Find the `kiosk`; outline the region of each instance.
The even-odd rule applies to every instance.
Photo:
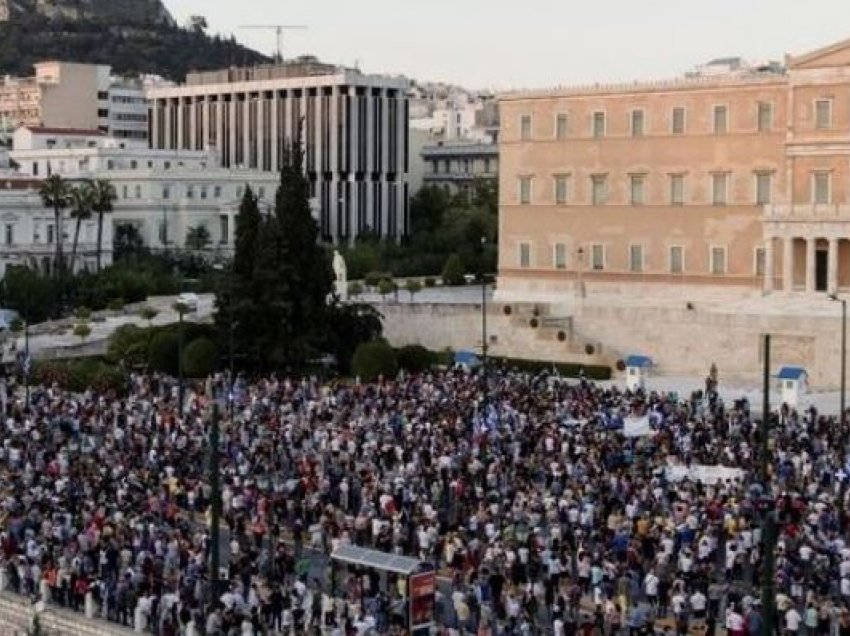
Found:
[[[805,369],[801,367],[789,366],[785,366],[780,369],[776,377],[780,382],[780,391],[783,403],[791,407],[798,407],[801,403],[802,398],[808,393],[808,375]]]
[[[393,576],[404,581],[404,598],[406,606],[405,616],[408,633],[412,636],[425,636],[430,634],[435,625],[434,616],[436,589],[436,574],[432,565],[415,558],[359,547],[350,544],[338,546],[331,555],[334,585],[336,586],[337,564],[342,564],[356,570],[370,570],[381,575],[385,588],[391,587],[388,577]]]

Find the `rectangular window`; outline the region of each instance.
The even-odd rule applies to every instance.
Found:
[[[525,242],[519,244],[519,263],[520,267],[525,269],[531,267],[531,247],[530,243]]]
[[[766,266],[766,248],[756,248],[755,252],[754,265],[754,272],[755,276],[760,277],[765,276]]]
[[[728,173],[716,173],[711,175],[711,183],[712,205],[726,205],[728,198]]]
[[[162,189],[162,198],[165,199],[169,199],[170,197],[170,191],[169,187],[165,186]]]
[[[645,202],[645,175],[632,175],[630,178],[630,200],[632,205],[643,205]]]
[[[671,120],[671,132],[675,135],[681,135],[685,133],[685,116],[686,112],[684,107],[676,107],[672,109]]]
[[[129,188],[126,184],[122,186],[122,198],[124,199],[128,199],[129,197]]]
[[[711,247],[711,261],[710,265],[711,273],[715,275],[721,275],[726,273],[726,249],[723,247]]]
[[[206,186],[202,186],[200,190],[200,198],[203,200],[207,199],[207,195],[208,191]]]
[[[675,274],[680,274],[684,272],[684,252],[682,246],[671,246],[669,249],[669,265],[670,273]]]
[[[639,273],[643,271],[643,246],[639,245],[631,245],[629,248],[629,271],[635,273]]]
[[[607,175],[593,175],[591,178],[591,201],[592,205],[604,205],[607,201]]]
[[[187,198],[189,199],[193,199],[194,197],[194,187],[190,185],[188,186],[187,187]]]
[[[520,138],[525,141],[532,139],[532,119],[531,115],[526,114],[521,116],[520,121]]]
[[[47,225],[47,243],[51,245],[54,241],[54,227],[52,224],[48,224],[50,225]]]
[[[831,203],[831,173],[823,171],[813,173],[813,204],[827,204]]]
[[[567,138],[568,134],[568,115],[565,113],[561,113],[557,115],[556,122],[556,139],[561,140]]]
[[[532,199],[532,178],[527,176],[519,177],[519,204],[524,205],[530,204]]]
[[[142,196],[142,192],[141,185],[136,185],[135,188],[135,198],[140,200]]]
[[[671,205],[683,205],[685,201],[685,176],[681,174],[670,175],[670,201]]]
[[[229,243],[229,216],[225,215],[220,215],[220,243]]]
[[[771,187],[772,177],[771,173],[765,172],[760,172],[755,175],[755,203],[758,205],[765,205],[771,203]]]
[[[554,191],[555,203],[558,205],[563,205],[568,202],[569,192],[569,175],[555,175],[554,180]]]
[[[13,245],[15,241],[14,240],[14,224],[5,224],[5,245]]]
[[[602,137],[605,135],[606,124],[604,111],[597,111],[593,113],[592,120],[592,136],[597,138]]]
[[[821,129],[828,129],[832,127],[832,99],[818,99],[815,104],[816,120],[816,128]]]
[[[713,129],[715,134],[725,134],[728,130],[728,111],[727,106],[723,105],[714,105],[713,124]]]
[[[593,270],[600,271],[604,269],[605,265],[605,253],[604,246],[600,244],[593,244],[591,251],[591,266]]]
[[[773,104],[766,102],[758,102],[758,128],[759,132],[766,132],[772,130],[773,126]]]
[[[221,186],[214,186],[214,198],[220,198],[221,196],[222,191]]]
[[[554,263],[555,269],[564,270],[567,266],[567,252],[566,245],[562,243],[555,244],[554,253]]]
[[[643,110],[638,109],[631,111],[631,133],[633,137],[640,137],[644,136],[645,130],[645,114]]]

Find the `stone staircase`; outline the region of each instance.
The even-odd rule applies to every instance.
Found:
[[[129,636],[136,633],[132,630],[103,620],[86,619],[83,614],[40,603],[34,604],[28,599],[9,592],[0,592],[0,633],[4,636],[26,636],[31,633],[34,616],[38,614],[41,634],[45,636]]]

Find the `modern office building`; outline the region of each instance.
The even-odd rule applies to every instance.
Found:
[[[0,134],[9,134],[20,126],[40,126],[56,128],[97,129],[113,137],[142,145],[147,145],[148,111],[145,89],[150,86],[167,83],[157,77],[125,78],[112,76],[110,66],[49,61],[36,64],[34,76],[24,78],[10,77],[0,78]]]
[[[746,293],[850,291],[850,40],[803,55],[786,57],[783,63],[748,65],[735,58],[720,59],[680,79],[511,93],[500,97],[500,292],[522,298],[562,298],[566,292],[600,289],[642,291],[650,284]]]
[[[192,228],[205,227],[210,242],[203,251],[208,258],[226,258],[232,254],[236,216],[247,183],[259,197],[261,210],[272,210],[278,179],[277,175],[244,168],[221,168],[219,157],[210,151],[166,151],[141,148],[104,135],[98,131],[69,130],[23,127],[14,134],[14,150],[8,153],[18,170],[0,172],[0,261],[33,263],[41,269],[50,268],[52,261],[52,246],[57,237],[52,210],[45,208],[38,196],[40,182],[51,174],[59,174],[71,181],[106,179],[113,184],[117,197],[105,231],[103,263],[111,263],[112,237],[120,225],[133,225],[146,246],[154,250],[186,249],[186,237]],[[94,258],[91,221],[83,226],[78,268],[92,265]],[[67,247],[72,239],[72,221],[65,220],[62,231]]]
[[[495,144],[451,142],[430,145],[423,148],[421,154],[425,167],[424,184],[441,188],[451,195],[471,195],[476,181],[481,180],[496,181],[498,177],[499,147]]]
[[[301,137],[305,153],[305,166],[319,213],[320,236],[327,241],[349,241],[366,230],[387,238],[400,238],[409,232],[408,191],[408,79],[362,74],[356,70],[337,68],[310,59],[281,65],[189,74],[185,85],[149,90],[151,147],[164,151],[216,149],[223,169],[238,168],[276,173],[282,165],[286,141]]]

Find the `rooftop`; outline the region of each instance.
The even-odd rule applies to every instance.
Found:
[[[499,152],[498,144],[490,144],[471,142],[458,142],[456,143],[443,143],[424,146],[421,151],[422,156],[448,156],[471,155],[480,156],[484,155],[489,156],[497,156]]]

